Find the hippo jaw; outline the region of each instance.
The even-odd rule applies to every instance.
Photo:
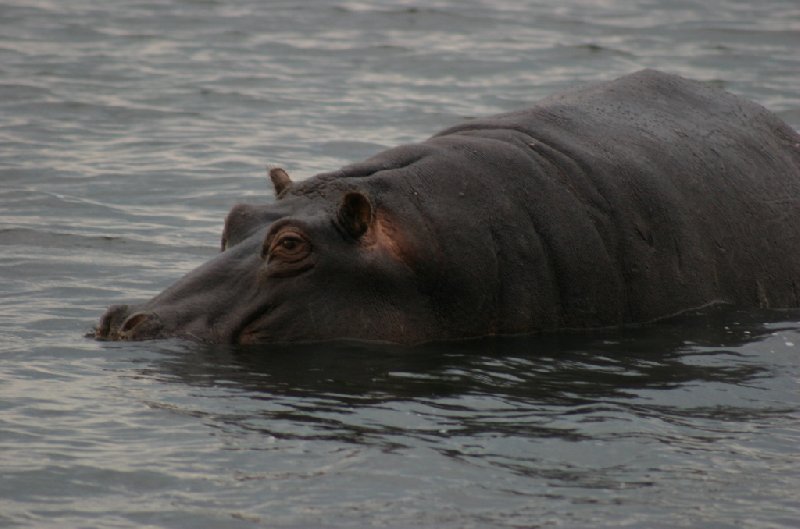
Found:
[[[200,321],[179,325],[175,324],[171,326],[156,312],[126,305],[113,305],[102,316],[99,325],[88,335],[100,341],[140,341],[162,339],[173,337],[208,343],[239,343],[246,344],[270,342],[270,333],[264,329],[269,327],[268,320],[271,306],[260,308],[244,318],[240,323],[227,326],[223,324],[206,324]]]
[[[240,322],[235,315],[225,321],[209,322],[205,314],[200,311],[195,319],[191,319],[188,309],[176,310],[171,307],[160,309],[171,317],[162,317],[157,311],[148,309],[151,305],[158,307],[157,303],[151,301],[140,306],[112,305],[101,318],[99,323],[88,336],[92,337],[100,341],[140,341],[171,338],[178,338],[207,343],[257,343],[270,341],[268,332],[263,329],[269,327],[269,316],[272,309],[271,304],[254,309],[250,314],[242,317]]]

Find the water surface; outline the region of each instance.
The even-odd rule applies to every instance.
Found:
[[[83,337],[108,304],[146,299],[217,252],[224,215],[234,203],[271,201],[264,167],[282,164],[297,180],[338,167],[400,143],[420,140],[465,118],[518,109],[560,89],[653,67],[706,81],[760,102],[798,129],[800,122],[800,8],[794,0],[678,2],[564,1],[313,2],[309,1],[4,1],[0,8],[0,527],[486,528],[497,527],[796,527],[800,514],[800,312],[713,311],[650,328],[582,336],[492,340],[411,349],[365,347],[352,344],[283,349],[213,347],[177,341],[102,344]]]

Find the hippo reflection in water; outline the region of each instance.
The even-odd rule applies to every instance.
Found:
[[[728,303],[744,307],[797,307],[800,301],[800,135],[764,108],[711,86],[655,71],[642,71],[619,79],[550,97],[530,109],[467,122],[444,131],[423,142],[390,149],[367,160],[295,184],[281,168],[270,171],[278,200],[264,205],[235,205],[225,220],[221,253],[142,306],[111,306],[94,333],[99,339],[134,340],[179,336],[209,342],[244,343],[319,341],[342,338],[407,344],[472,337],[608,327],[647,322],[714,303]]]

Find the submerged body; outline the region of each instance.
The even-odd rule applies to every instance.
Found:
[[[95,333],[100,339],[141,339],[177,336],[213,342],[244,343],[312,341],[342,338],[410,343],[491,335],[608,327],[650,321],[716,302],[748,307],[800,307],[800,135],[764,108],[716,88],[655,71],[644,71],[545,99],[529,110],[475,120],[446,130],[424,142],[387,150],[365,161],[294,184],[282,170],[272,170],[278,200],[265,205],[236,205],[226,219],[222,253],[140,307],[114,306],[105,315]]]

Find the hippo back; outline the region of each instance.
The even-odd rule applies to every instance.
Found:
[[[353,178],[370,188],[377,201],[398,209],[398,195],[409,197],[413,205],[399,208],[409,225],[424,219],[432,259],[438,263],[436,296],[454,335],[485,326],[481,332],[513,333],[549,329],[597,327],[648,321],[721,301],[746,306],[797,307],[800,271],[800,136],[765,108],[712,86],[648,70],[546,99],[528,110],[479,119],[445,130],[424,143],[396,148],[322,178]]]

